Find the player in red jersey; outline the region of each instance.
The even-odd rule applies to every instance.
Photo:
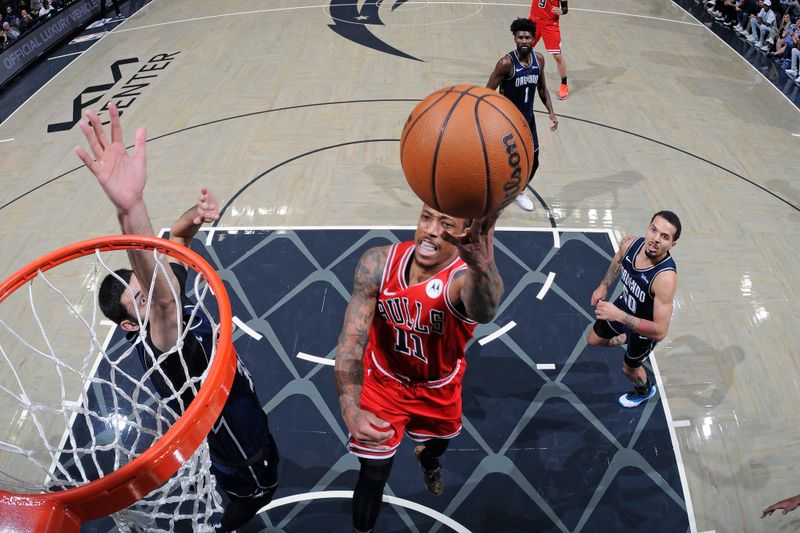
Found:
[[[413,241],[369,249],[362,257],[356,269],[353,293],[347,308],[336,352],[335,377],[343,418],[350,432],[348,449],[360,459],[361,467],[353,499],[353,526],[356,533],[372,532],[378,516],[384,487],[389,476],[395,452],[405,431],[412,439],[425,443],[414,448],[427,488],[436,495],[443,492],[442,470],[438,459],[461,429],[461,382],[466,366],[465,349],[478,322],[485,323],[493,319],[503,292],[503,284],[493,258],[493,233],[498,214],[468,222],[439,212],[426,205],[422,210]]]
[[[566,99],[569,95],[569,88],[567,78],[567,70],[561,49],[561,39],[559,17],[568,13],[568,0],[532,0],[531,9],[529,17],[536,25],[536,33],[534,37],[533,46],[541,39],[543,39],[546,51],[553,55],[556,62],[561,82],[557,95],[559,99]]]

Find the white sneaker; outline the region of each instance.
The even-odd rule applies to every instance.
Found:
[[[747,36],[747,40],[750,42],[755,43],[757,40],[755,36],[751,34]]]
[[[739,23],[737,25],[732,28],[736,31],[739,32],[743,31],[743,29]]]
[[[756,46],[759,50],[763,51],[767,51],[768,50],[768,46],[766,44],[762,43],[760,43],[756,44]]]
[[[516,197],[516,202],[519,207],[524,210],[529,212],[534,210],[534,205],[533,201],[529,198],[525,192],[523,192]]]
[[[799,76],[798,75],[798,71],[793,69],[785,69],[785,72],[791,77]]]
[[[799,76],[794,80],[796,82],[794,83],[800,84],[800,76]]]
[[[775,44],[774,43],[774,38],[771,36],[767,38],[766,41],[768,43],[771,45]]]

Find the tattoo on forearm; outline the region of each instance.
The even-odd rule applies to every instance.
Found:
[[[359,407],[364,375],[363,364],[364,350],[368,339],[369,331],[375,311],[376,300],[375,295],[380,285],[381,277],[387,254],[384,248],[370,250],[364,254],[356,269],[353,294],[346,310],[343,328],[338,340],[334,375],[341,408],[343,412],[352,406]]]
[[[652,321],[647,320],[626,314],[621,322],[633,331],[645,336],[651,336],[655,334],[657,330],[656,323]]]
[[[607,287],[617,278],[621,269],[621,264],[616,261],[612,260],[610,265],[604,278],[601,283]]]
[[[493,318],[497,310],[504,288],[502,279],[494,262],[490,262],[487,268],[481,270],[470,268],[467,271],[463,295],[464,305],[470,318],[479,322],[487,322]]]

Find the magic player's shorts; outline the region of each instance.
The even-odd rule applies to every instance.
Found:
[[[543,39],[546,51],[552,54],[557,54],[561,53],[561,39],[559,21],[548,21],[532,19],[536,25],[536,32],[532,46],[534,46],[538,43],[540,39]]]
[[[620,322],[603,320],[596,320],[593,326],[593,330],[599,337],[607,340],[623,333],[627,335],[626,344],[627,344],[624,361],[629,368],[636,368],[641,367],[643,362],[656,346],[656,341],[632,331]]]
[[[415,441],[424,441],[434,438],[450,439],[458,435],[461,430],[462,401],[461,396],[463,375],[466,368],[466,360],[460,359],[456,369],[449,375],[437,381],[411,383],[383,368],[377,364],[371,353],[364,356],[365,375],[361,395],[361,408],[374,414],[381,419],[389,423],[394,432],[394,436],[382,444],[390,449],[381,450],[356,442],[351,436],[348,442],[349,451],[359,457],[382,459],[392,457],[400,443],[404,432]]]

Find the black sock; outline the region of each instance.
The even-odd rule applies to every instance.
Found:
[[[420,461],[426,470],[432,470],[439,467],[439,459],[444,453],[449,445],[449,440],[445,439],[430,439],[424,443],[424,449],[420,456]]]
[[[562,77],[561,79],[561,83],[565,85],[567,84],[567,77]]]

